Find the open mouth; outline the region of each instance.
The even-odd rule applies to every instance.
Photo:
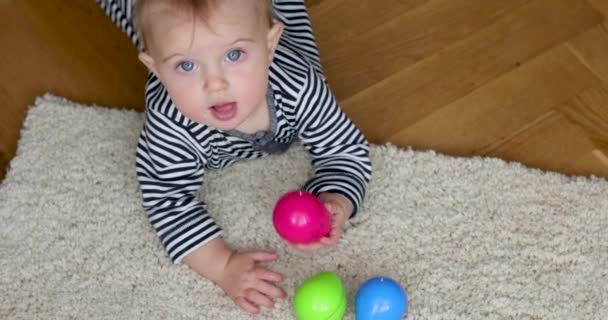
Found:
[[[237,112],[237,106],[236,102],[231,102],[229,103],[225,103],[214,105],[210,107],[211,112],[215,118],[222,121],[226,121],[231,119],[235,117]]]

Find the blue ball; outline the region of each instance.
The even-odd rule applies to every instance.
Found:
[[[407,314],[407,296],[403,288],[395,280],[385,277],[376,277],[368,280],[360,286],[356,294],[355,301],[355,310],[356,320],[401,320]]]

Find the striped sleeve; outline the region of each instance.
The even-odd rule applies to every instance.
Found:
[[[97,3],[101,8],[110,18],[131,40],[141,51],[142,45],[139,40],[134,25],[134,6],[135,0],[96,0]]]
[[[137,174],[143,198],[143,205],[150,222],[172,261],[177,264],[187,255],[211,240],[221,235],[222,231],[210,217],[204,202],[199,200],[197,196],[204,177],[204,167],[194,151],[194,142],[188,132],[162,114],[148,109],[146,115],[146,121],[137,146],[136,164]]]
[[[353,216],[358,212],[364,199],[371,176],[371,162],[369,156],[369,146],[368,142],[360,131],[341,109],[337,102],[335,97],[325,82],[314,70],[310,69],[299,99],[297,115],[300,139],[311,155],[314,175],[305,185],[305,189],[317,195],[323,192],[332,192],[342,194],[352,202],[354,206]]]
[[[304,0],[273,0],[273,5],[275,17],[284,25],[283,38],[285,46],[290,49],[303,55],[319,74],[322,74],[322,67],[311,21]]]

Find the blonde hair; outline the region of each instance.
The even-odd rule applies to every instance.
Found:
[[[194,21],[198,20],[203,22],[207,21],[211,12],[216,9],[223,0],[135,0],[134,20],[135,28],[144,50],[146,46],[146,38],[149,34],[150,24],[147,13],[148,9],[154,4],[161,4],[167,6],[167,8],[179,14],[191,15]],[[273,22],[273,15],[272,0],[248,0],[257,2],[256,10],[259,15],[268,21],[271,26]]]

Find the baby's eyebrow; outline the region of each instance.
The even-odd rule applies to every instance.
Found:
[[[179,53],[175,53],[173,54],[172,54],[164,58],[162,61],[164,63],[173,58],[174,57],[178,56],[182,56],[184,55]]]
[[[250,38],[239,38],[237,39],[230,44],[228,45],[230,46],[234,45],[240,42],[255,42],[255,40]]]

